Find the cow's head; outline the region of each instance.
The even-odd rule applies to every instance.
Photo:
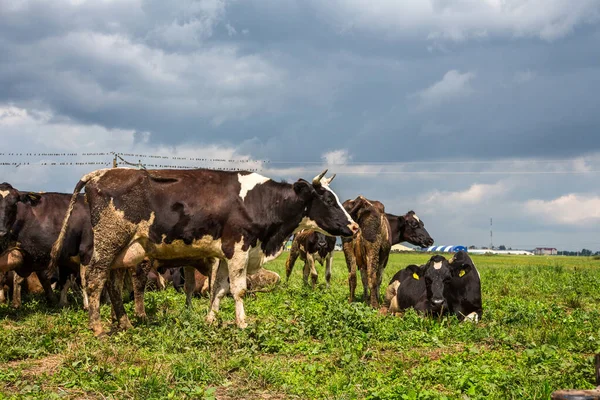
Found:
[[[2,183],[0,186],[0,239],[7,237],[16,219],[18,203],[21,202],[30,203],[34,203],[38,201],[40,197],[39,194],[31,193],[24,193],[20,192],[7,183]]]
[[[314,231],[312,235],[311,240],[314,245],[313,249],[314,248],[318,254],[322,257],[326,256],[329,250],[328,248],[328,244],[326,236],[319,232]]]
[[[428,247],[433,245],[434,241],[424,227],[424,223],[413,211],[409,211],[406,215],[399,217],[401,226],[404,228],[400,230],[400,241],[406,241],[414,245],[422,247]]]
[[[423,268],[418,269],[415,273],[421,278],[425,279],[427,293],[428,307],[429,312],[438,314],[448,309],[446,294],[448,292],[450,285],[452,276],[450,264],[448,262],[442,255],[434,255]]]
[[[303,200],[305,205],[304,222],[304,228],[308,228],[316,230],[330,236],[338,236],[349,237],[354,235],[359,230],[358,226],[342,206],[336,194],[329,187],[329,183],[334,179],[335,175],[330,178],[324,178],[326,171],[315,177],[311,183],[301,179],[294,183],[293,188],[296,194]]]
[[[466,275],[475,270],[476,270],[472,260],[466,252],[461,250],[455,254],[449,262],[451,269],[452,276],[461,278]]]
[[[360,194],[356,199],[352,200],[346,200],[343,205],[353,219],[357,221],[365,220],[372,217],[378,217],[385,212],[385,207],[381,202],[373,200],[368,200]]]

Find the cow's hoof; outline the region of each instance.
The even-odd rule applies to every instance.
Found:
[[[248,324],[244,321],[236,321],[236,323],[238,327],[238,328],[243,329],[247,328],[248,326]]]
[[[94,324],[90,326],[90,327],[95,337],[100,338],[106,336],[106,333],[102,327],[101,324]]]
[[[216,320],[216,316],[214,312],[212,311],[210,311],[206,318],[206,322],[210,325],[212,325]]]
[[[148,317],[147,317],[146,313],[141,314],[141,313],[136,315],[136,319],[140,322],[145,323],[148,321]]]
[[[124,316],[119,322],[118,327],[119,325],[119,329],[126,331],[125,330],[133,329],[133,326],[127,317],[128,316]]]

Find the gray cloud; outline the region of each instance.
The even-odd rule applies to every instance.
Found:
[[[600,196],[593,184],[598,166],[600,69],[595,54],[600,35],[597,0],[566,1],[514,0],[501,2],[493,0],[384,1],[376,8],[364,1],[334,2],[186,0],[172,2],[132,0],[118,2],[68,1],[0,1],[0,107],[0,136],[10,149],[69,150],[97,149],[123,151],[219,153],[235,157],[273,160],[266,173],[278,178],[308,177],[328,163],[333,172],[339,172],[334,185],[343,199],[361,194],[384,201],[389,210],[398,213],[414,208],[441,241],[484,244],[486,220],[492,215],[499,220],[498,233],[517,244],[536,243],[580,247],[596,229],[575,215],[571,225],[549,215],[561,205],[584,209]],[[67,173],[34,166],[35,174],[3,169],[6,179],[34,188],[67,191],[86,167],[78,167]],[[555,174],[521,175],[517,172],[538,169]],[[373,162],[417,162],[413,164],[382,166]],[[569,159],[565,162],[538,164],[547,159]],[[561,170],[578,170],[578,174],[560,175]],[[459,164],[476,159],[488,164]]]

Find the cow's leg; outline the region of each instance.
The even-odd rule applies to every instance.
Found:
[[[349,281],[349,292],[350,290],[349,299],[350,303],[354,301],[355,293],[357,282],[356,271],[357,267],[356,262],[356,258],[354,254],[353,242],[347,242],[343,244],[343,250],[349,274],[348,283]]]
[[[110,279],[108,283],[108,289],[113,311],[119,328],[125,330],[133,327],[130,322],[124,308],[123,301],[123,295],[122,291],[125,275],[129,270],[122,268],[110,270]]]
[[[6,272],[0,272],[0,303],[5,303],[7,300],[7,294],[9,293],[5,293],[5,287],[7,283],[8,273]]]
[[[299,254],[297,250],[293,246],[290,252],[290,253],[286,262],[286,283],[288,282],[294,266]]]
[[[378,281],[378,277],[379,261],[378,252],[369,256],[367,267],[368,283],[370,291],[370,303],[373,308],[379,308],[379,294],[377,285]]]
[[[227,261],[221,259],[216,270],[215,278],[211,292],[211,305],[210,310],[206,318],[207,322],[210,324],[214,322],[217,313],[219,309],[221,299],[226,295],[229,288],[229,284],[228,280],[229,276],[228,265]]]
[[[148,278],[148,273],[151,268],[152,264],[149,259],[145,259],[140,263],[138,264],[133,272],[132,276],[132,280],[134,295],[134,303],[135,313],[137,318],[142,320],[146,320],[147,318],[144,301],[145,290]]]
[[[89,300],[87,292],[87,288],[86,277],[87,266],[86,266],[82,264],[80,266],[80,278],[81,282],[83,305],[83,309],[88,311],[89,307]]]
[[[61,307],[66,307],[68,304],[68,300],[67,295],[69,290],[73,283],[74,277],[73,275],[69,275],[69,276],[66,280],[61,291],[59,303],[60,308]]]
[[[191,309],[192,306],[192,299],[195,289],[196,285],[195,274],[195,267],[185,266],[184,269],[184,276],[185,280],[184,287],[186,295],[186,306]]]
[[[12,303],[12,307],[17,309],[21,307],[22,303],[22,286],[25,281],[25,279],[15,272],[13,276],[13,290]]]
[[[162,274],[161,274],[157,271],[156,270],[157,278],[157,290],[159,290],[161,291],[166,289],[166,281]]]
[[[40,282],[44,290],[45,294],[46,297],[49,303],[53,305],[56,305],[57,301],[56,297],[54,293],[50,279],[47,274],[46,271],[42,271],[37,274]]]
[[[87,288],[89,299],[89,328],[93,331],[95,336],[101,336],[104,332],[100,319],[100,301],[104,288],[109,276],[109,272],[110,260],[95,261],[93,258],[91,263],[87,270],[87,274],[86,278],[87,284]]]
[[[318,273],[316,269],[314,257],[312,254],[307,253],[307,264],[309,265],[310,269],[312,288],[314,289],[317,283],[318,277]]]
[[[326,288],[330,288],[331,273],[333,256],[333,252],[327,255],[326,260],[325,276],[326,284]]]
[[[228,263],[229,277],[229,282],[230,290],[235,302],[236,323],[239,328],[246,328],[247,324],[245,320],[245,313],[243,301],[243,297],[245,296],[247,289],[247,282],[248,252],[244,252],[240,249],[236,249],[237,251]]]
[[[311,263],[314,263],[314,259],[307,253],[305,257],[303,271],[303,279],[304,285],[308,285],[308,279],[311,269]]]
[[[369,296],[369,291],[368,270],[368,266],[367,268],[361,267],[360,270],[360,274],[363,287],[363,301],[367,303]]]
[[[382,279],[383,271],[385,267],[385,265],[378,264],[377,267],[376,274],[375,293],[375,297],[377,300],[378,307],[379,305],[380,295],[380,291]]]

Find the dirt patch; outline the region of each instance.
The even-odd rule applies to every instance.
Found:
[[[228,374],[228,381],[223,385],[216,387],[214,395],[217,400],[257,399],[264,400],[298,399],[299,397],[282,393],[259,386],[256,381],[253,381],[248,378],[244,372],[239,371],[237,372]]]
[[[239,387],[236,385],[230,385],[228,386],[221,386],[216,388],[215,397],[218,400],[226,400],[249,399],[276,400],[291,399],[298,398],[298,397],[285,394],[262,390],[263,391],[250,388]]]
[[[7,370],[12,370],[16,369],[20,370],[24,377],[38,377],[43,374],[52,375],[57,372],[64,359],[64,356],[60,354],[54,354],[38,359],[32,359],[12,361],[5,364]]]
[[[7,319],[3,319],[2,322],[2,329],[11,330],[21,330],[24,328],[23,327],[15,323],[14,322],[14,321]]]

